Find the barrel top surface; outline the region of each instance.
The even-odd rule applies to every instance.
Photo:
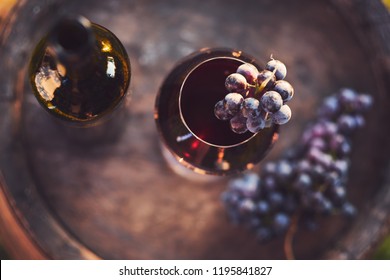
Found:
[[[36,245],[50,258],[159,259],[285,259],[283,237],[266,244],[259,244],[253,234],[229,223],[220,198],[229,178],[195,181],[175,174],[167,165],[162,155],[153,115],[155,98],[163,79],[181,58],[204,47],[225,47],[239,49],[253,55],[263,65],[271,55],[285,62],[288,67],[288,79],[294,86],[296,92],[292,101],[293,120],[281,130],[279,141],[263,162],[279,158],[286,147],[294,145],[305,127],[315,115],[315,111],[322,99],[343,87],[350,87],[373,95],[377,107],[369,113],[366,127],[354,136],[352,162],[348,187],[350,198],[362,213],[355,222],[347,222],[337,217],[322,220],[320,232],[299,230],[293,243],[297,258],[339,258],[348,251],[347,258],[363,258],[367,248],[352,250],[353,231],[363,231],[365,219],[374,219],[373,234],[384,234],[382,224],[390,222],[382,215],[388,215],[390,197],[388,192],[389,132],[383,120],[390,117],[388,109],[390,84],[385,78],[389,71],[386,48],[373,54],[362,40],[362,34],[377,38],[371,29],[357,32],[356,27],[366,27],[365,20],[345,17],[344,13],[351,1],[312,1],[307,0],[274,2],[249,0],[245,2],[214,0],[200,4],[195,1],[117,1],[79,2],[51,1],[47,7],[35,1],[27,1],[14,12],[19,15],[19,21],[4,21],[0,23],[12,27],[8,33],[0,33],[5,40],[0,40],[0,56],[5,63],[0,70],[0,149],[1,191],[15,211],[15,218],[31,237]],[[63,7],[61,12],[82,14],[92,21],[108,28],[122,41],[130,57],[132,72],[129,94],[122,110],[107,123],[87,131],[59,124],[42,109],[32,94],[26,75],[26,67],[33,44],[42,33],[36,26],[48,26],[53,19],[52,7]],[[371,213],[363,216],[366,209],[372,209],[376,205],[377,216]]]

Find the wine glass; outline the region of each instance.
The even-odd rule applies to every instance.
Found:
[[[220,48],[212,48],[210,49],[202,49],[186,57],[175,66],[165,79],[156,98],[155,109],[155,120],[162,142],[163,155],[174,170],[178,172],[188,169],[192,170],[199,174],[225,175],[234,174],[250,168],[263,159],[278,138],[278,125],[273,124],[257,133],[246,132],[242,134],[233,133],[228,122],[223,122],[217,119],[214,114],[214,105],[227,94],[225,87],[225,80],[228,75],[234,72],[243,63],[252,63],[259,69],[261,69],[253,57],[237,50]]]

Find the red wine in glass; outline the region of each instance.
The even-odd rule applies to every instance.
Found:
[[[263,159],[278,137],[278,125],[272,125],[255,134],[248,132],[241,134],[234,133],[231,129],[228,121],[221,121],[214,116],[214,106],[218,101],[223,99],[228,92],[225,88],[225,80],[228,75],[235,72],[238,66],[246,62],[253,64],[260,69],[253,58],[239,51],[228,49],[215,49],[203,49],[185,58],[177,64],[164,81],[157,96],[155,107],[155,118],[158,130],[162,140],[164,154],[174,159],[176,163],[201,174],[225,175],[237,173],[250,168]]]

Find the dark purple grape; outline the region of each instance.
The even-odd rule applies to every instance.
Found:
[[[263,225],[262,220],[261,218],[254,215],[251,215],[247,223],[248,224],[248,228],[252,230],[256,230],[257,229]]]
[[[281,208],[281,209],[287,213],[293,213],[298,209],[298,205],[299,205],[295,196],[290,193],[284,194],[285,198],[284,197],[284,202]]]
[[[273,113],[271,117],[273,122],[276,124],[282,125],[287,123],[291,118],[291,110],[289,106],[288,105],[285,105],[281,106],[280,110],[274,113]]]
[[[330,150],[336,153],[340,153],[340,152],[344,147],[345,149],[344,145],[349,144],[349,142],[344,135],[340,134],[336,134],[332,136],[329,141],[329,146]]]
[[[276,233],[277,235],[286,231],[290,224],[290,218],[287,214],[283,213],[278,213],[274,216],[273,223],[274,229]]]
[[[322,105],[319,109],[319,116],[329,118],[336,116],[340,110],[340,104],[338,98],[335,96],[330,96],[326,98],[325,99]]]
[[[260,185],[260,178],[257,174],[251,173],[245,173],[243,179],[244,177],[245,182],[246,182],[251,185],[253,185],[257,187]]]
[[[262,175],[264,176],[271,175],[275,175],[276,173],[276,163],[274,162],[266,162],[262,170]]]
[[[342,105],[346,106],[350,106],[355,103],[355,102],[357,99],[357,93],[353,90],[349,88],[345,88],[340,91],[339,99]]]
[[[313,137],[325,137],[331,136],[337,133],[338,129],[337,125],[335,123],[328,121],[321,120],[312,126],[308,131],[311,135]],[[310,141],[312,140],[310,139],[309,139]]]
[[[299,144],[289,148],[284,151],[283,152],[281,158],[286,160],[291,163],[294,167],[295,169],[297,159],[301,158],[303,155],[305,151],[305,148],[303,144],[302,146],[302,140]]]
[[[275,174],[282,183],[285,183],[289,181],[293,175],[294,173],[294,169],[291,163],[290,164],[287,160],[281,159],[283,160],[278,161],[276,165]]]
[[[310,148],[307,155],[308,159],[315,163],[322,165],[325,169],[329,169],[332,166],[333,162],[332,156],[328,154],[323,152],[320,150],[316,148]]]
[[[343,142],[338,146],[338,147],[336,151],[338,156],[343,157],[344,157],[350,154],[352,147],[351,149],[351,144],[347,141]]]
[[[306,173],[310,172],[311,168],[311,164],[307,158],[302,158],[304,159],[300,159],[296,164],[296,171],[299,173]]]
[[[312,138],[310,142],[307,143],[310,145],[310,148],[314,148],[319,150],[321,151],[325,151],[327,147],[327,144],[324,138],[318,137],[314,137],[316,138]]]
[[[357,128],[360,128],[364,126],[365,124],[365,120],[363,116],[361,115],[355,115],[354,117]]]
[[[233,132],[240,134],[242,134],[248,131],[247,124],[246,126],[247,119],[243,116],[240,114],[239,114],[235,116],[230,120],[230,125]]]
[[[332,203],[329,199],[323,199],[319,205],[318,205],[320,213],[328,215],[331,214],[334,209],[333,207],[334,207]]]
[[[263,70],[261,71],[260,71],[257,77],[257,82],[260,87],[267,90],[272,88],[274,86],[276,79],[274,73],[268,70]]]
[[[270,207],[269,203],[265,200],[262,200],[258,202],[256,207],[257,213],[259,213],[261,215],[265,215],[269,213],[270,211]]]
[[[259,100],[255,98],[249,97],[250,98],[245,98],[242,104],[241,113],[242,113],[244,117],[258,117],[260,114],[260,107],[259,109],[260,104]]]
[[[314,164],[311,169],[311,170],[310,174],[313,179],[313,180],[316,184],[320,184],[324,182],[325,180],[324,174],[326,174],[327,170],[325,167],[319,164]]]
[[[338,130],[337,124],[333,122],[327,121],[321,121],[321,125],[322,125],[325,131],[326,136],[331,136],[336,134]]]
[[[340,175],[333,171],[331,171],[324,174],[325,182],[325,184],[328,186],[342,185],[346,182],[344,182],[344,178],[340,177]]]
[[[239,199],[237,194],[233,192],[229,191],[225,192],[224,191],[221,195],[221,200],[224,204],[229,205],[227,204],[234,205],[235,205],[238,200]],[[238,199],[235,199],[236,198]]]
[[[225,81],[225,86],[229,93],[230,92],[236,92],[241,94],[245,93],[248,87],[248,84],[244,76],[240,74],[236,73],[233,73],[228,76]]]
[[[240,178],[233,180],[229,182],[228,187],[229,191],[236,193],[241,196],[243,197],[252,198],[256,195],[258,187],[259,181],[259,177],[255,174],[248,174],[242,178]]]
[[[312,180],[309,174],[307,173],[299,173],[293,184],[294,189],[295,189],[300,192],[304,192],[308,190],[312,187]]]
[[[231,119],[234,115],[229,111],[226,108],[224,104],[224,100],[220,100],[222,101],[217,102],[214,108],[214,113],[217,118],[221,120],[227,120]]]
[[[265,120],[260,116],[255,117],[249,116],[246,121],[246,125],[248,130],[253,133],[257,133],[261,131],[261,130],[265,128],[265,124],[266,124]]]
[[[315,138],[320,138],[324,135],[325,131],[324,132],[323,127],[318,124],[316,124],[311,127],[307,129],[303,132],[302,139],[302,143],[305,145],[310,145],[311,141]],[[322,134],[318,135],[318,131],[317,133],[316,128],[321,129],[321,133]]]
[[[260,227],[260,228],[256,230],[256,235],[257,239],[261,242],[263,242],[267,241],[271,239],[273,234],[271,229],[267,227]]]
[[[341,212],[344,216],[349,217],[353,217],[357,214],[357,210],[356,209],[351,203],[347,202],[342,205]]]
[[[274,176],[270,175],[269,175],[264,178],[263,185],[264,189],[269,192],[270,191],[275,191],[278,185]]]
[[[265,69],[271,71],[272,73],[275,69],[275,75],[277,80],[282,80],[286,77],[287,73],[287,70],[285,64],[278,60],[272,59],[266,64]]]
[[[273,90],[279,93],[282,98],[283,102],[287,102],[287,101],[291,100],[294,94],[294,90],[290,83],[284,80],[277,80],[275,84]]]
[[[321,213],[326,214],[330,213],[332,209],[332,204],[324,195],[321,191],[316,191],[311,194],[311,200],[310,205],[312,205],[315,211],[317,211]]]
[[[365,112],[369,109],[370,109],[373,103],[373,99],[372,96],[365,94],[361,94],[357,96],[356,100],[355,109],[359,112]]]
[[[349,162],[347,160],[339,159],[340,160],[335,160],[332,164],[332,170],[336,171],[336,172],[342,176],[346,175],[348,171],[349,167]]]
[[[343,132],[341,133],[349,134],[356,130],[356,129],[358,126],[357,122],[355,117],[350,115],[345,114],[341,116],[340,116],[337,123],[339,128],[339,131]]]
[[[244,63],[237,68],[236,72],[244,76],[246,80],[248,83],[253,85],[256,83],[257,77],[259,73],[258,69],[252,64],[248,63]]]
[[[246,199],[241,200],[239,204],[238,209],[240,213],[245,215],[246,214],[250,214],[254,212],[256,208],[256,206],[252,199],[244,198]]]
[[[273,191],[268,194],[268,198],[267,200],[269,203],[271,207],[271,208],[276,209],[282,205],[284,201],[284,197],[283,196],[280,192],[274,191]]]
[[[347,196],[347,193],[345,187],[341,185],[333,185],[335,186],[330,186],[330,195],[335,204],[338,205],[346,200]]]
[[[274,113],[280,110],[283,104],[283,101],[279,93],[278,93],[274,91],[268,91],[261,97],[260,102],[260,104],[263,109],[267,112],[272,113]]]
[[[241,94],[237,93],[230,93],[226,95],[224,99],[224,105],[227,110],[233,115],[235,115],[241,110],[241,106],[244,100],[243,96]]]

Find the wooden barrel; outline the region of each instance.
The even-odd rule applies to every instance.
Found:
[[[284,1],[216,0],[199,3],[195,1],[88,1],[33,0],[16,2],[9,11],[3,7],[0,28],[0,232],[11,257],[25,259],[284,259],[283,237],[266,244],[259,244],[253,234],[242,228],[230,224],[219,198],[225,188],[228,177],[204,182],[188,180],[170,170],[162,156],[153,116],[155,97],[164,78],[180,58],[203,47],[224,47],[240,49],[265,62],[271,54],[285,62],[289,69],[288,77],[297,92],[291,104],[294,119],[282,129],[280,139],[264,162],[278,158],[286,147],[294,145],[306,124],[314,117],[316,108],[323,97],[345,86],[374,95],[375,107],[368,115],[367,126],[356,134],[353,140],[352,164],[348,184],[349,197],[359,210],[359,216],[351,222],[335,217],[321,220],[321,230],[314,232],[298,230],[293,246],[296,257],[303,259],[345,258],[352,259],[370,258],[372,249],[390,230],[389,128],[390,110],[390,16],[380,0]],[[26,67],[34,45],[56,18],[65,13],[81,14],[113,31],[125,45],[131,59],[133,74],[126,119],[113,122],[121,133],[107,141],[101,141],[102,131],[98,129],[88,132],[67,128],[57,123],[41,109],[32,95],[26,76]]]

